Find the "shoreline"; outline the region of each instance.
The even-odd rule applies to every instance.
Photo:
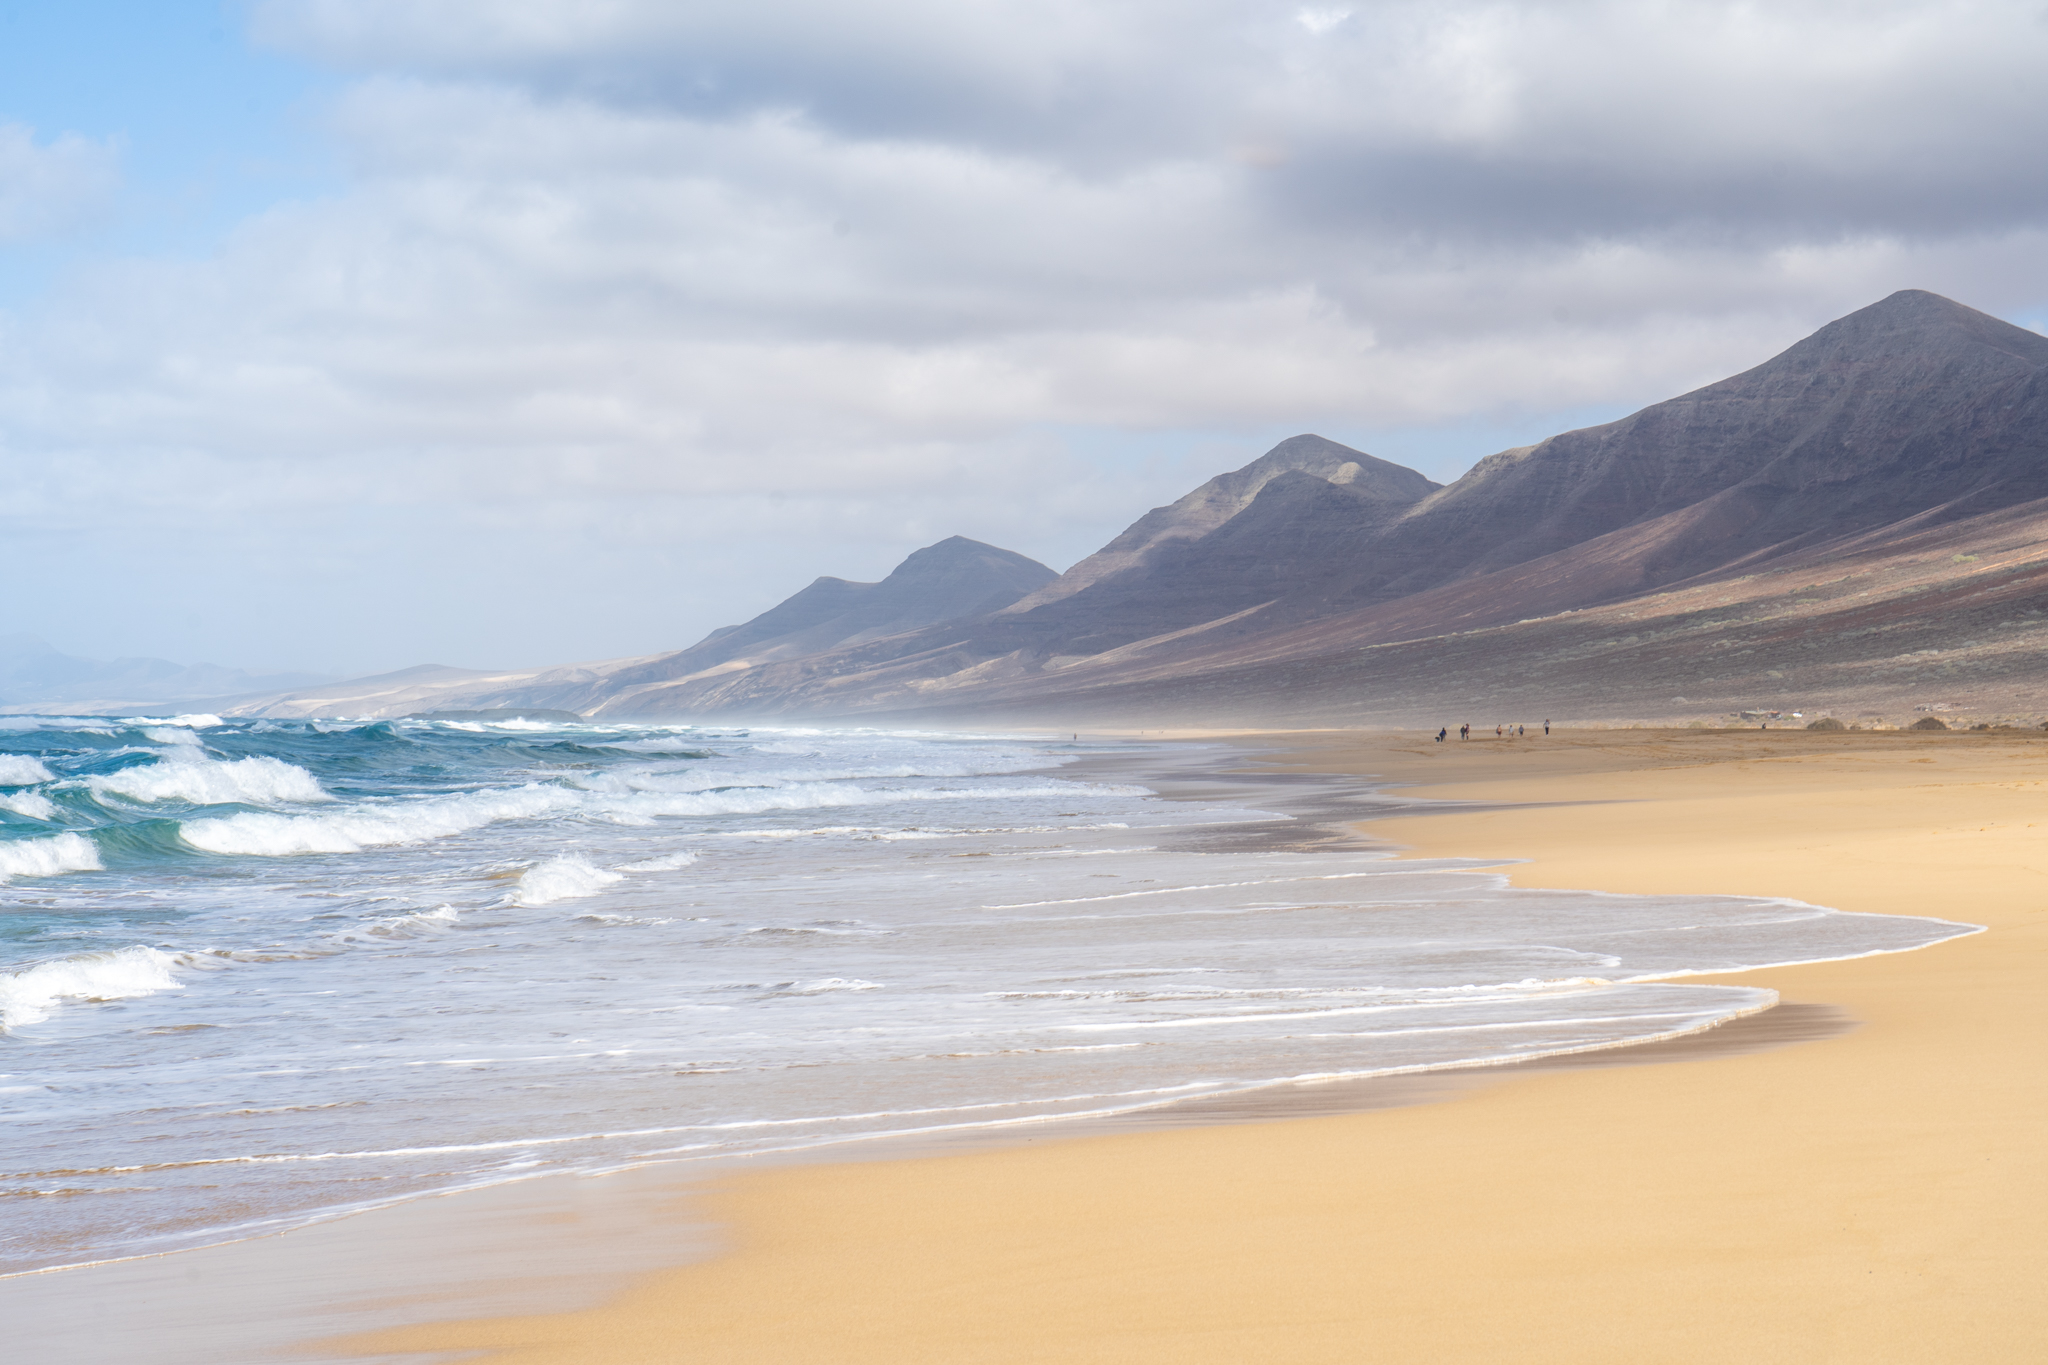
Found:
[[[1479,804],[1391,820],[1378,830],[1423,856],[1472,851],[1534,859],[1500,870],[1519,886],[1786,896],[1843,909],[1920,913],[1989,924],[1991,931],[1910,952],[1740,973],[1828,1023],[1812,1045],[1700,1057],[1697,1064],[1477,1068],[1448,1103],[1073,1138],[963,1154],[744,1174],[707,1198],[734,1248],[714,1260],[649,1276],[602,1309],[547,1317],[473,1319],[357,1338],[360,1351],[482,1349],[505,1361],[661,1360],[657,1342],[687,1338],[701,1360],[1641,1360],[2024,1360],[2046,1325],[2035,1226],[2048,1205],[2031,1151],[2048,1099],[2028,1063],[2048,945],[2037,901],[2048,880],[2025,831],[2030,789],[2048,779],[2048,746],[2024,736],[1823,737],[1609,733],[1585,742],[1454,759],[1401,736],[1300,737],[1287,760],[1322,769],[1339,749],[1418,795],[1454,792]],[[1974,891],[1961,907],[1949,858],[1972,835]],[[1900,825],[1926,828],[1934,849],[1897,837]]]
[[[379,1239],[398,1251],[407,1236],[404,1223],[432,1222],[431,1205],[477,1224],[501,1215],[516,1239],[519,1226],[538,1239],[551,1218],[559,1225],[562,1200],[575,1196],[597,1206],[577,1234],[585,1248],[606,1247],[614,1262],[608,1272],[584,1276],[578,1288],[568,1284],[560,1266],[546,1267],[508,1247],[495,1249],[500,1262],[494,1271],[478,1262],[475,1275],[451,1275],[447,1284],[415,1286],[401,1315],[429,1320],[466,1319],[445,1325],[362,1332],[363,1322],[332,1312],[299,1311],[299,1340],[325,1336],[331,1359],[419,1359],[414,1350],[476,1349],[511,1325],[612,1322],[602,1329],[607,1340],[617,1339],[619,1309],[656,1286],[694,1275],[714,1276],[748,1254],[749,1190],[785,1182],[807,1187],[817,1179],[873,1186],[884,1173],[893,1188],[904,1172],[958,1164],[1067,1156],[1057,1164],[1070,1164],[1078,1148],[1116,1165],[1121,1143],[1187,1145],[1189,1134],[1223,1131],[1250,1140],[1249,1170],[1270,1162],[1271,1134],[1325,1124],[1370,1123],[1391,1114],[1448,1114],[1502,1091],[1549,1085],[1573,1076],[1679,1070],[1667,1064],[1680,1060],[1717,1065],[1802,1044],[1839,1040],[1864,1026],[1840,1006],[1811,999],[1793,999],[1782,991],[1779,1003],[1718,1024],[1664,1039],[1553,1054],[1514,1062],[1449,1067],[1304,1083],[1283,1082],[1104,1116],[1061,1119],[1024,1128],[1017,1125],[855,1140],[768,1157],[749,1157],[692,1172],[670,1165],[566,1182],[555,1175],[520,1186],[465,1192],[344,1219],[289,1234],[208,1249],[252,1266],[261,1253],[235,1253],[235,1248],[304,1246],[298,1260],[311,1261],[313,1233],[359,1254]],[[1402,857],[1451,857],[1483,863],[1516,883],[1584,887],[1584,880],[1545,880],[1537,862],[1511,863],[1468,859],[1470,850],[1494,851],[1466,829],[1419,839],[1405,837],[1430,822],[1511,821],[1541,812],[1585,811],[1587,801],[1528,801],[1523,791],[1477,794],[1438,750],[1424,747],[1404,756],[1378,754],[1382,769],[1391,757],[1408,766],[1393,775],[1396,800],[1363,802],[1378,809],[1366,814],[1332,803],[1287,839],[1277,830],[1265,836],[1296,847],[1330,846],[1312,826],[1317,822],[1373,826],[1372,846],[1385,847],[1388,838],[1410,845]],[[1378,741],[1412,745],[1413,736],[1254,736],[1238,737],[1232,764],[1255,764],[1267,780],[1329,767],[1319,749],[1345,751]],[[732,1349],[736,1354],[705,1353],[704,1359],[804,1359],[801,1346],[785,1338],[768,1354],[747,1354],[744,1324],[728,1324],[739,1336],[720,1337],[716,1350]],[[1757,976],[1809,971],[1831,964],[1867,963],[1871,954],[1794,966],[1761,968],[1727,978],[1730,984],[1758,986]],[[567,1340],[531,1359],[570,1361],[641,1357],[582,1354]],[[1572,775],[1545,771],[1526,778],[1509,773],[1506,781],[1568,782]],[[1104,1336],[1139,1354],[1122,1358],[1151,1358],[1120,1329]],[[1032,1360],[1031,1353],[979,1355],[970,1350],[957,1359]],[[885,1336],[875,1345],[874,1358],[883,1359],[906,1338]],[[631,1206],[652,1201],[668,1209],[664,1221]],[[516,1310],[557,1313],[556,1318],[493,1317]],[[1468,753],[1465,760],[1484,757],[1487,768],[1499,768],[1506,756]],[[1176,1340],[1174,1359],[1193,1347],[1170,1331],[1158,1340]],[[1909,960],[1928,956],[1916,950],[1875,956]],[[1084,1341],[1065,1341],[1066,1348],[1089,1360]],[[1973,937],[1932,945],[1929,952],[1972,941]],[[206,1252],[151,1259],[159,1265]],[[497,1285],[474,1283],[480,1275],[498,1275]],[[388,1296],[380,1314],[386,1322],[394,1317]],[[145,1269],[132,1262],[109,1262],[100,1266]],[[612,1307],[592,1309],[585,1305],[608,1297]],[[1630,801],[1609,799],[1600,804],[1624,807]],[[1440,807],[1438,792],[1457,793]],[[962,1343],[948,1341],[946,1351],[958,1352]],[[465,1253],[481,1257],[480,1243]],[[312,1359],[302,1348],[292,1358]],[[469,1333],[458,1344],[449,1334]],[[859,1353],[832,1358],[867,1359]],[[259,1351],[258,1359],[283,1358]],[[490,1344],[511,1344],[497,1335]],[[1535,759],[1530,748],[1517,757]],[[503,1358],[527,1360],[525,1352]],[[1447,776],[1452,782],[1422,780]],[[499,1204],[497,1216],[485,1206]],[[416,1256],[430,1236],[412,1250]],[[1502,773],[1487,774],[1498,784]]]
[[[857,1165],[1135,1130],[1256,1120],[1337,1105],[1343,1112],[1433,1102],[1465,1083],[1448,1079],[1450,1069],[1375,1074],[1301,1087],[1286,1081],[1098,1112],[849,1135],[792,1148],[657,1160],[595,1172],[547,1172],[338,1211],[286,1226],[222,1228],[220,1240],[164,1251],[142,1251],[0,1274],[0,1315],[42,1360],[92,1362],[105,1358],[111,1338],[131,1343],[119,1353],[152,1361],[311,1359],[299,1343],[388,1324],[394,1284],[449,1311],[496,1312],[536,1306],[533,1287],[547,1280],[540,1301],[566,1310],[600,1302],[641,1274],[715,1255],[716,1233],[700,1228],[677,1239],[638,1219],[634,1203],[656,1199],[687,1212],[699,1195],[732,1175],[803,1164]],[[1226,790],[1249,801],[1262,797],[1270,778],[1235,770],[1243,756],[1225,735],[1199,736],[1196,747],[1175,752],[1173,741],[1149,736],[1125,753],[1089,754],[1078,761],[1036,771],[1073,780]],[[1387,851],[1342,825],[1354,814],[1330,804],[1327,781],[1317,775],[1285,779],[1292,807],[1306,794],[1317,808],[1308,815],[1162,830],[1164,844],[1216,851],[1340,849]],[[461,1229],[446,1234],[429,1223],[489,1226],[506,1221],[583,1222],[584,1255],[600,1264],[587,1274],[534,1270],[529,1259]],[[235,1323],[236,1310],[249,1298],[267,1299],[277,1323]],[[90,1311],[100,1335],[88,1343],[69,1340],[74,1323]],[[1346,793],[1377,810],[1376,790],[1349,783]],[[1224,792],[1159,796],[1163,800],[1218,800]],[[373,1263],[389,1252],[406,1267],[396,1274]],[[493,1276],[514,1281],[515,1290],[491,1282]],[[651,1245],[639,1250],[623,1244],[637,1238]]]
[[[140,1251],[0,1273],[0,1283],[211,1252],[247,1243],[267,1241],[408,1206],[422,1200],[464,1200],[535,1180],[604,1178],[636,1170],[687,1170],[799,1162],[897,1159],[906,1151],[944,1150],[955,1144],[997,1145],[1047,1126],[1060,1137],[1118,1131],[1128,1124],[1198,1124],[1211,1109],[1283,1115],[1318,1107],[1293,1096],[1295,1090],[1389,1087],[1420,1078],[1465,1071],[1507,1071],[1584,1054],[1675,1044],[1776,1007],[1768,1004],[1706,1024],[1626,1042],[1602,1042],[1506,1060],[1486,1058],[1398,1067],[1380,1071],[1279,1078],[1177,1099],[1137,1101],[1126,1107],[988,1121],[967,1119],[926,1128],[851,1134],[786,1148],[693,1157],[654,1158],[622,1167],[510,1178],[334,1210],[299,1223],[281,1219],[222,1227],[217,1240],[173,1249]],[[1400,846],[1362,834],[1358,826],[1370,819],[1434,813],[1439,802],[1391,794],[1386,783],[1319,772],[1272,772],[1256,766],[1262,758],[1289,753],[1289,739],[1204,732],[1179,738],[1137,737],[1138,748],[1084,754],[1072,761],[1020,774],[1148,787],[1157,799],[1175,803],[1214,802],[1267,818],[1161,827],[1160,845],[1169,852],[1351,852],[1397,860]],[[1454,857],[1437,860],[1491,872],[1498,860]],[[1375,1097],[1355,1102],[1366,1108],[1428,1100]],[[850,1155],[873,1150],[880,1158]]]

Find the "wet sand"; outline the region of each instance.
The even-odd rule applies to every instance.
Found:
[[[1906,954],[1718,977],[1777,988],[1789,1007],[1636,1057],[1444,1077],[1377,1109],[1294,1091],[1196,1126],[1153,1125],[897,1160],[765,1169],[724,1179],[691,1208],[724,1227],[723,1255],[642,1277],[602,1308],[467,1320],[420,1305],[422,1325],[352,1339],[352,1352],[475,1351],[510,1362],[800,1362],[2033,1361],[2048,1324],[2048,1161],[2048,1065],[2048,735],[1607,731],[1441,746],[1411,735],[1262,736],[1271,766],[1380,774],[1474,808],[1376,821],[1370,831],[1421,854],[1526,857],[1509,875],[1520,886],[1789,896],[1849,910],[1936,915],[1990,925],[1991,932]]]

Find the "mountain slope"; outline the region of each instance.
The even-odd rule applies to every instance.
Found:
[[[1420,508],[1366,559],[1346,566],[1344,595],[1357,602],[1383,601],[1557,553],[1620,529],[1680,514],[1656,553],[1644,555],[1638,587],[1691,576],[1764,550],[1783,552],[1850,531],[1881,525],[1945,505],[1951,518],[2048,495],[2047,339],[1923,291],[1904,291],[1829,325],[1761,366],[1612,423],[1552,437],[1536,446],[1491,457]]]
[[[1008,608],[1006,615],[1027,612],[1101,583],[1146,570],[1175,548],[1208,535],[1241,514],[1273,480],[1290,473],[1303,473],[1357,494],[1366,501],[1411,504],[1441,487],[1414,471],[1309,433],[1284,440],[1250,465],[1212,479],[1170,505],[1152,510],[1096,553],[1077,563],[1057,580]]]
[[[804,656],[910,631],[955,618],[984,616],[1002,609],[1058,578],[1051,568],[1014,552],[956,536],[912,553],[880,583],[862,583],[824,576],[768,611],[739,626],[721,629],[689,648],[624,671],[607,680],[612,689],[632,689],[694,675],[744,659],[748,665]]]
[[[1233,658],[1291,658],[1499,626],[1764,567],[1863,537],[1859,554],[1883,556],[1882,545],[2048,496],[2048,340],[1932,294],[1906,290],[1832,324],[1759,367],[1619,420],[1490,457],[1449,488],[1315,437],[1301,437],[1144,519],[1054,584],[996,614],[614,696],[601,703],[608,713],[846,714],[980,705],[1082,707],[1090,690],[1189,685],[1189,672],[1234,671]],[[1251,698],[1268,689],[1249,677],[1239,682]]]
[[[429,666],[290,693],[223,699],[223,714],[285,716],[389,716],[446,708],[540,708],[588,711],[676,680],[753,668],[776,660],[799,658],[919,629],[955,617],[981,617],[1005,607],[1057,577],[1051,569],[1024,556],[958,536],[914,552],[879,584],[824,577],[743,625],[719,629],[687,650],[543,669],[491,672]]]

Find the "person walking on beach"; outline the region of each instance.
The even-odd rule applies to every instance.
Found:
[[[1436,742],[1440,744],[1446,740],[1448,732],[1447,727],[1442,727],[1439,731],[1436,737]]]
[[[1543,733],[1547,738],[1550,733],[1551,722],[1547,717],[1543,723]]]
[[[1471,728],[1470,723],[1463,723],[1460,732],[1461,741],[1468,741]]]

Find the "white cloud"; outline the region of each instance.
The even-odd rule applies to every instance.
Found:
[[[674,644],[756,609],[818,572],[877,573],[914,544],[958,531],[1064,561],[1215,468],[1100,456],[1099,433],[1182,433],[1221,468],[1290,430],[1358,431],[1650,401],[1755,362],[1830,318],[1908,285],[2035,317],[2048,297],[2048,183],[2028,173],[2048,109],[2039,81],[2048,31],[2027,5],[1390,3],[1346,11],[1240,0],[1103,5],[1072,0],[671,5],[655,0],[315,0],[257,6],[258,32],[347,75],[327,124],[350,169],[349,189],[252,218],[209,260],[101,262],[34,309],[0,322],[0,458],[43,524],[120,525],[141,545],[167,510],[213,532],[208,572],[226,572],[239,544],[345,615],[349,571],[385,595],[373,628],[423,650],[436,632],[472,630],[462,662],[529,662]],[[451,616],[427,566],[444,559],[556,605],[513,654],[482,654],[504,615]],[[103,146],[0,137],[0,187],[18,145],[37,166],[111,167]],[[620,581],[668,583],[659,619],[631,629],[629,608],[566,608]],[[398,526],[443,549],[393,545]]]
[[[32,129],[19,124],[0,124],[0,244],[13,244],[40,239],[77,228],[97,218],[108,208],[119,179],[118,153],[112,145],[75,135],[64,135],[39,144]]]

